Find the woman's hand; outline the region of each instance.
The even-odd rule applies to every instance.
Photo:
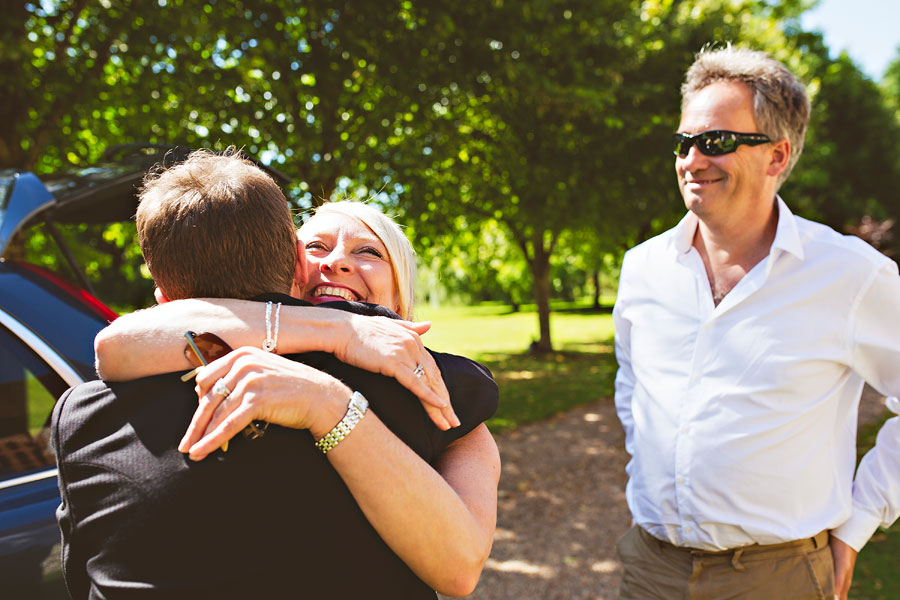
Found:
[[[344,335],[335,343],[334,354],[341,361],[372,372],[376,372],[394,378],[418,397],[427,413],[438,428],[446,430],[457,426],[461,423],[451,407],[449,394],[437,365],[422,343],[419,334],[430,328],[430,323],[416,323],[379,317],[351,315]],[[421,368],[417,376],[417,366]]]
[[[199,371],[196,379],[199,404],[186,433],[179,446],[179,451],[188,452],[192,460],[201,460],[241,431],[255,419],[297,429],[309,429],[316,438],[323,436],[341,419],[352,391],[348,387],[332,376],[311,367],[256,348],[242,347],[211,363]],[[224,396],[216,385],[220,380],[230,392]]]

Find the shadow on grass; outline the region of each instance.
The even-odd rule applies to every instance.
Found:
[[[611,314],[613,310],[613,305],[605,305],[598,307],[582,307],[558,308],[553,310],[554,313],[589,315]]]
[[[598,315],[611,314],[613,310],[613,305],[605,305],[598,308],[587,306],[563,307],[553,307],[550,313],[587,315]],[[524,312],[535,312],[533,305],[528,305],[515,310],[510,305],[505,311],[495,313],[498,316],[506,316]]]
[[[535,356],[530,354],[483,354],[477,359],[491,370],[500,388],[500,403],[496,415],[486,423],[495,432],[517,427],[523,424],[546,418],[581,404],[612,396],[615,373],[617,368],[611,344],[586,343],[574,345],[590,348],[588,352],[569,350]]]

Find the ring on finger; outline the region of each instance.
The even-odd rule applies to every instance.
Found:
[[[223,377],[217,380],[212,389],[213,394],[222,396],[223,399],[228,397],[230,395],[231,391],[225,383]]]
[[[425,371],[421,364],[417,364],[415,369],[413,373],[417,379],[420,379],[424,374],[425,376]]]

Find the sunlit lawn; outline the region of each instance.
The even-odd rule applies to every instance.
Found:
[[[418,319],[433,321],[432,330],[422,339],[433,349],[464,355],[482,362],[491,369],[500,387],[500,405],[496,415],[488,424],[493,433],[547,417],[580,404],[612,396],[616,366],[612,344],[613,326],[609,312],[582,311],[573,306],[557,306],[563,310],[551,315],[551,333],[556,353],[538,359],[527,353],[528,345],[538,337],[537,317],[533,308],[512,314],[507,306],[483,305],[468,308],[440,308],[420,307],[417,312]],[[884,600],[900,598],[897,581],[900,569],[900,522],[887,530],[879,530],[860,554],[851,597],[860,600]],[[860,433],[859,449],[861,453],[870,448],[880,423],[864,428]]]
[[[432,309],[420,308],[416,317],[433,322],[432,329],[422,339],[432,349],[460,354],[478,360],[491,369],[500,387],[500,405],[495,417],[487,423],[494,432],[550,416],[580,404],[611,396],[616,367],[612,344],[612,319],[609,313],[571,311],[554,313],[551,318],[551,330],[555,353],[547,356],[535,357],[526,353],[530,343],[539,336],[536,312],[510,313],[506,306],[479,306],[471,308]]]

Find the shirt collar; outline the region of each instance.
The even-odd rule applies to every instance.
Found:
[[[688,253],[691,249],[693,240],[698,223],[698,218],[694,213],[689,211],[681,220],[675,228],[671,243],[673,249],[677,255],[683,255]]]
[[[281,293],[266,293],[255,296],[249,300],[260,302],[279,302],[288,306],[315,306],[336,309],[363,315],[368,316],[381,316],[399,320],[402,318],[391,310],[380,305],[365,302],[340,300],[321,303],[315,305],[307,301],[300,299]]]
[[[794,216],[780,196],[776,195],[776,200],[778,211],[778,220],[776,232],[771,249],[777,249],[791,254],[802,260],[804,255],[796,220]],[[698,222],[698,218],[694,213],[689,211],[682,219],[674,229],[670,244],[676,256],[687,254],[691,249]]]
[[[249,300],[260,302],[265,302],[269,301],[274,302],[280,302],[285,305],[302,306],[312,306],[312,304],[304,300],[298,299],[286,294],[280,293],[263,293],[252,298]]]
[[[793,255],[803,261],[804,253],[796,219],[786,204],[781,197],[776,195],[777,206],[779,213],[776,234],[772,244],[772,250],[778,249]]]

